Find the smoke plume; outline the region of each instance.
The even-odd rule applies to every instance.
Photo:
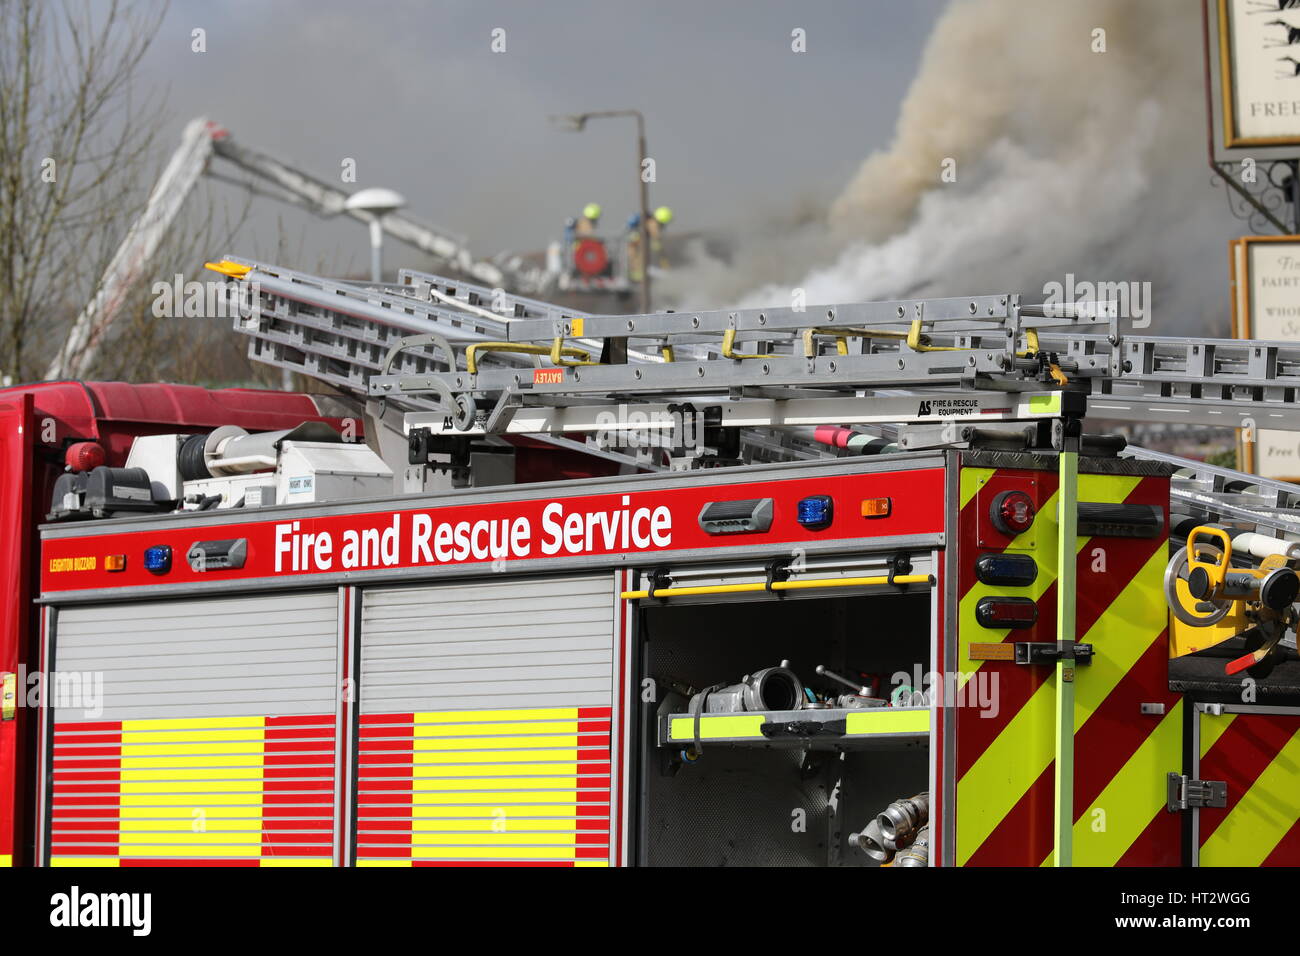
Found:
[[[1222,186],[1214,187],[1205,160],[1204,84],[1200,8],[1193,0],[1094,0],[1084,4],[1051,0],[953,0],[928,41],[887,149],[869,156],[830,208],[814,220],[747,231],[728,270],[706,261],[673,277],[669,289],[694,308],[727,303],[749,306],[784,304],[801,287],[809,304],[923,295],[1024,292],[1028,301],[1040,300],[1044,283],[1066,281],[1151,282],[1154,324],[1148,334],[1227,333],[1227,239],[1244,229],[1229,213]],[[945,166],[955,171],[955,182],[941,179]]]

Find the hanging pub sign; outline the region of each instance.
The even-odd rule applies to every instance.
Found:
[[[1230,241],[1230,267],[1232,282],[1232,320],[1234,337],[1267,341],[1300,341],[1300,236],[1250,236]],[[1269,478],[1300,481],[1300,433],[1259,427],[1268,424],[1262,419],[1253,426],[1239,429],[1239,447],[1242,469]]]
[[[1300,5],[1287,0],[1206,0],[1207,56],[1210,72],[1211,127],[1217,161],[1250,155],[1260,160],[1300,154]]]

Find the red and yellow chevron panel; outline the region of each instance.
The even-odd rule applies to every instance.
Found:
[[[1055,642],[1056,638],[1057,475],[1053,472],[967,467],[961,471],[958,540],[958,665],[964,683],[980,681],[978,694],[968,692],[956,708],[957,743],[956,862],[960,865],[1044,865],[1053,862],[1055,668],[967,658],[971,643]],[[1076,668],[1075,713],[1074,864],[1079,865],[1177,865],[1179,850],[1178,817],[1165,811],[1165,774],[1181,766],[1181,704],[1167,688],[1167,613],[1162,592],[1167,537],[1151,538],[1079,537],[1075,543],[1077,639],[1095,646],[1092,664]],[[1079,474],[1079,501],[1168,506],[1168,481],[1161,477]],[[1036,503],[1037,516],[1031,529],[1014,540],[996,540],[980,527],[993,492],[1014,488],[1027,491]],[[975,618],[976,603],[987,595],[1024,595],[1036,601],[1039,617],[1033,628],[1018,631],[984,629]],[[1031,554],[1040,569],[1036,582],[1026,587],[984,585],[975,578],[976,557],[993,550]],[[1164,704],[1164,715],[1142,714],[1143,703]],[[994,701],[994,707],[972,706],[977,699]]]
[[[607,865],[610,845],[610,707],[582,707],[362,715],[359,729],[356,864],[364,866],[512,865],[573,866]]]
[[[1198,714],[1201,724],[1199,779],[1227,782],[1227,807],[1200,809],[1199,860],[1200,866],[1300,866],[1300,726],[1300,714],[1232,713],[1216,714]]]
[[[282,717],[260,716],[69,722],[54,725],[50,864],[73,866],[248,865],[330,865],[333,859],[335,748],[335,718],[331,715]]]

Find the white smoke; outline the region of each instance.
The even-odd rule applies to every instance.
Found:
[[[868,158],[820,222],[741,242],[730,273],[702,267],[674,277],[672,288],[696,307],[725,302],[749,306],[784,304],[801,287],[809,304],[907,296],[1018,292],[1036,302],[1044,285],[1073,273],[1079,280],[1153,283],[1155,335],[1207,330],[1227,335],[1227,239],[1242,231],[1206,167],[1203,62],[1199,5],[1193,0],[1032,0],[954,0],[935,27],[905,101],[889,148]],[[956,182],[941,181],[944,160],[956,161]]]

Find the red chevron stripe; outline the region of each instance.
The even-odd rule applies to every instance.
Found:
[[[974,567],[974,559],[978,554],[1005,551],[1005,546],[980,546],[978,540],[981,495],[978,491],[960,511],[958,517],[957,543],[960,560],[958,564],[958,592],[962,599],[977,582]],[[1035,483],[1031,496],[1037,509],[1041,510],[1043,503],[1056,492],[1060,480],[1055,473],[1013,469],[999,469],[992,474],[986,484],[1000,489],[1016,487],[1029,491],[1028,480],[1033,479]]]
[[[1203,808],[1200,812],[1201,823],[1200,844],[1205,843],[1295,733],[1296,718],[1283,715],[1253,714],[1239,714],[1200,761],[1198,774],[1202,779],[1225,780],[1227,784],[1227,805],[1223,808]]]
[[[1297,820],[1282,839],[1260,865],[1267,867],[1294,867],[1300,864],[1300,820]]]
[[[1169,812],[1162,806],[1157,810],[1152,819],[1116,863],[1116,867],[1139,866],[1179,866],[1182,861],[1180,819],[1178,814]]]
[[[1076,733],[1074,806],[1076,823],[1158,726],[1160,717],[1139,715],[1139,705],[1144,702],[1164,702],[1170,708],[1179,696],[1168,690],[1165,670],[1167,659],[1167,632],[1162,632]],[[971,858],[967,865],[1015,865],[1038,866],[1052,850],[1053,836],[1051,824],[1054,800],[1054,764],[1053,760]]]
[[[1097,546],[1106,550],[1106,571],[1093,571],[1093,545],[1086,545],[1076,558],[1076,636],[1082,639],[1156,552],[1166,545],[1165,536],[1154,539],[1098,539]],[[997,667],[1001,708],[996,717],[988,718],[966,708],[958,712],[958,776],[964,775],[1009,724],[1021,708],[1053,673],[1053,668],[1006,664],[986,665]],[[1053,641],[1056,635],[1056,585],[1053,581],[1038,601],[1039,625],[1030,632],[1011,632],[1005,641],[1035,640]],[[1167,487],[1163,478],[1146,478],[1139,482],[1125,499],[1124,503],[1166,505]],[[973,568],[974,554],[959,551],[959,564]],[[1008,706],[1019,701],[1019,706]]]

